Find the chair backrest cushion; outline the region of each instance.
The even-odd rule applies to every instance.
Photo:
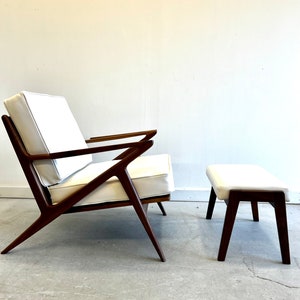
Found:
[[[63,151],[87,148],[84,138],[64,97],[28,92],[22,92],[4,101],[5,106],[20,135],[27,150],[30,154],[42,154]],[[59,183],[64,179],[84,167],[92,161],[92,155],[80,156],[51,160],[42,160],[34,162],[35,167],[43,185],[47,186]]]

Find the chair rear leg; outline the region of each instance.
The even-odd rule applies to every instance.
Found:
[[[224,261],[226,256],[228,247],[232,232],[233,227],[239,204],[239,200],[233,200],[229,199],[228,203],[224,222],[222,235],[219,250],[218,257],[218,261]]]
[[[138,216],[148,235],[162,262],[166,261],[164,254],[155,236],[148,219],[137,192],[131,179],[127,171],[125,169],[122,173],[118,174],[118,177],[123,187],[129,198],[132,202],[134,208]]]
[[[157,202],[158,205],[163,215],[166,216],[166,213],[164,208],[161,202]],[[149,205],[147,202],[146,204],[142,204],[144,209],[147,215],[148,211],[148,207]]]
[[[161,202],[157,202],[158,205],[164,217],[165,216],[167,215],[163,205]]]
[[[37,220],[20,235],[10,244],[3,250],[2,250],[1,254],[5,254],[23,242],[29,238],[33,235],[52,221],[58,216],[50,215],[45,216],[41,215]]]
[[[212,186],[211,190],[208,206],[206,217],[206,219],[211,219],[212,217],[213,212],[216,200],[216,194]]]

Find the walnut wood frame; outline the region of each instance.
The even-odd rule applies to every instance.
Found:
[[[158,203],[161,210],[164,215],[166,214],[161,202],[171,199],[169,194],[162,196],[143,199],[141,200],[127,171],[128,164],[147,150],[153,145],[152,137],[156,134],[156,130],[143,131],[90,138],[87,142],[89,144],[135,137],[145,136],[137,142],[121,143],[112,145],[98,146],[75,150],[45,154],[31,155],[27,152],[19,134],[13,122],[9,116],[3,115],[2,120],[19,161],[30,187],[40,211],[40,215],[38,219],[10,244],[0,254],[5,254],[23,242],[62,214],[95,210],[127,206],[132,205],[136,212],[149,237],[162,262],[166,260],[164,254],[152,229],[146,214],[146,209],[142,206],[147,206],[148,203]],[[34,160],[52,159],[56,159],[74,156],[112,151],[116,150],[125,150],[115,158],[120,161],[97,177],[75,193],[67,197],[57,204],[53,205],[48,190],[41,183],[33,165]],[[113,176],[116,176],[122,185],[130,200],[110,203],[105,203],[77,206],[73,206],[106,181]]]

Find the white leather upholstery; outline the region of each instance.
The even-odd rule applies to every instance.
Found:
[[[287,200],[288,196],[288,189],[286,185],[281,181],[261,167],[256,165],[234,164],[218,164],[214,165],[209,165],[207,168],[206,173],[216,194],[218,199],[223,200],[228,200],[230,190],[247,190],[270,191],[284,191]]]
[[[174,190],[171,162],[169,155],[165,154],[160,155],[142,156],[134,160],[128,167],[128,171],[133,181],[139,195],[141,199],[150,197],[161,196],[168,194]],[[94,163],[89,165],[65,180],[64,182],[49,187],[49,189],[53,203],[57,203],[69,195],[76,191],[117,162],[118,161],[110,161],[108,162]],[[79,202],[77,205],[89,204],[105,202],[128,200],[128,198],[119,181],[115,176],[99,187],[92,193]]]
[[[19,133],[27,150],[31,154],[37,154],[87,148],[85,141],[65,99],[60,96],[53,96],[28,92],[23,92],[4,101],[5,106]],[[83,168],[93,160],[91,155],[74,157],[55,160],[46,160],[34,162],[34,165],[40,177],[42,183],[46,186],[58,183],[79,169]]]

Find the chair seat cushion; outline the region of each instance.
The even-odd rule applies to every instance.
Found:
[[[169,155],[165,154],[159,154],[161,155],[141,156],[128,165],[128,171],[133,181],[139,195],[141,199],[150,197],[161,196],[168,194],[174,190],[171,163]],[[56,204],[68,196],[77,191],[87,183],[93,179],[118,162],[119,161],[107,161],[109,162],[92,163],[60,183],[49,187],[49,192],[50,192],[53,204]],[[129,200],[119,181],[116,177],[113,177],[100,186],[93,192],[76,204],[79,205],[83,205],[108,202]]]
[[[234,164],[219,164],[215,165],[209,165],[206,170],[207,176],[211,183],[212,187],[213,187],[218,199],[222,200],[226,200],[229,198],[229,194],[230,190],[246,190],[269,191],[283,191],[287,199],[288,188],[284,183],[261,167],[256,165]]]

